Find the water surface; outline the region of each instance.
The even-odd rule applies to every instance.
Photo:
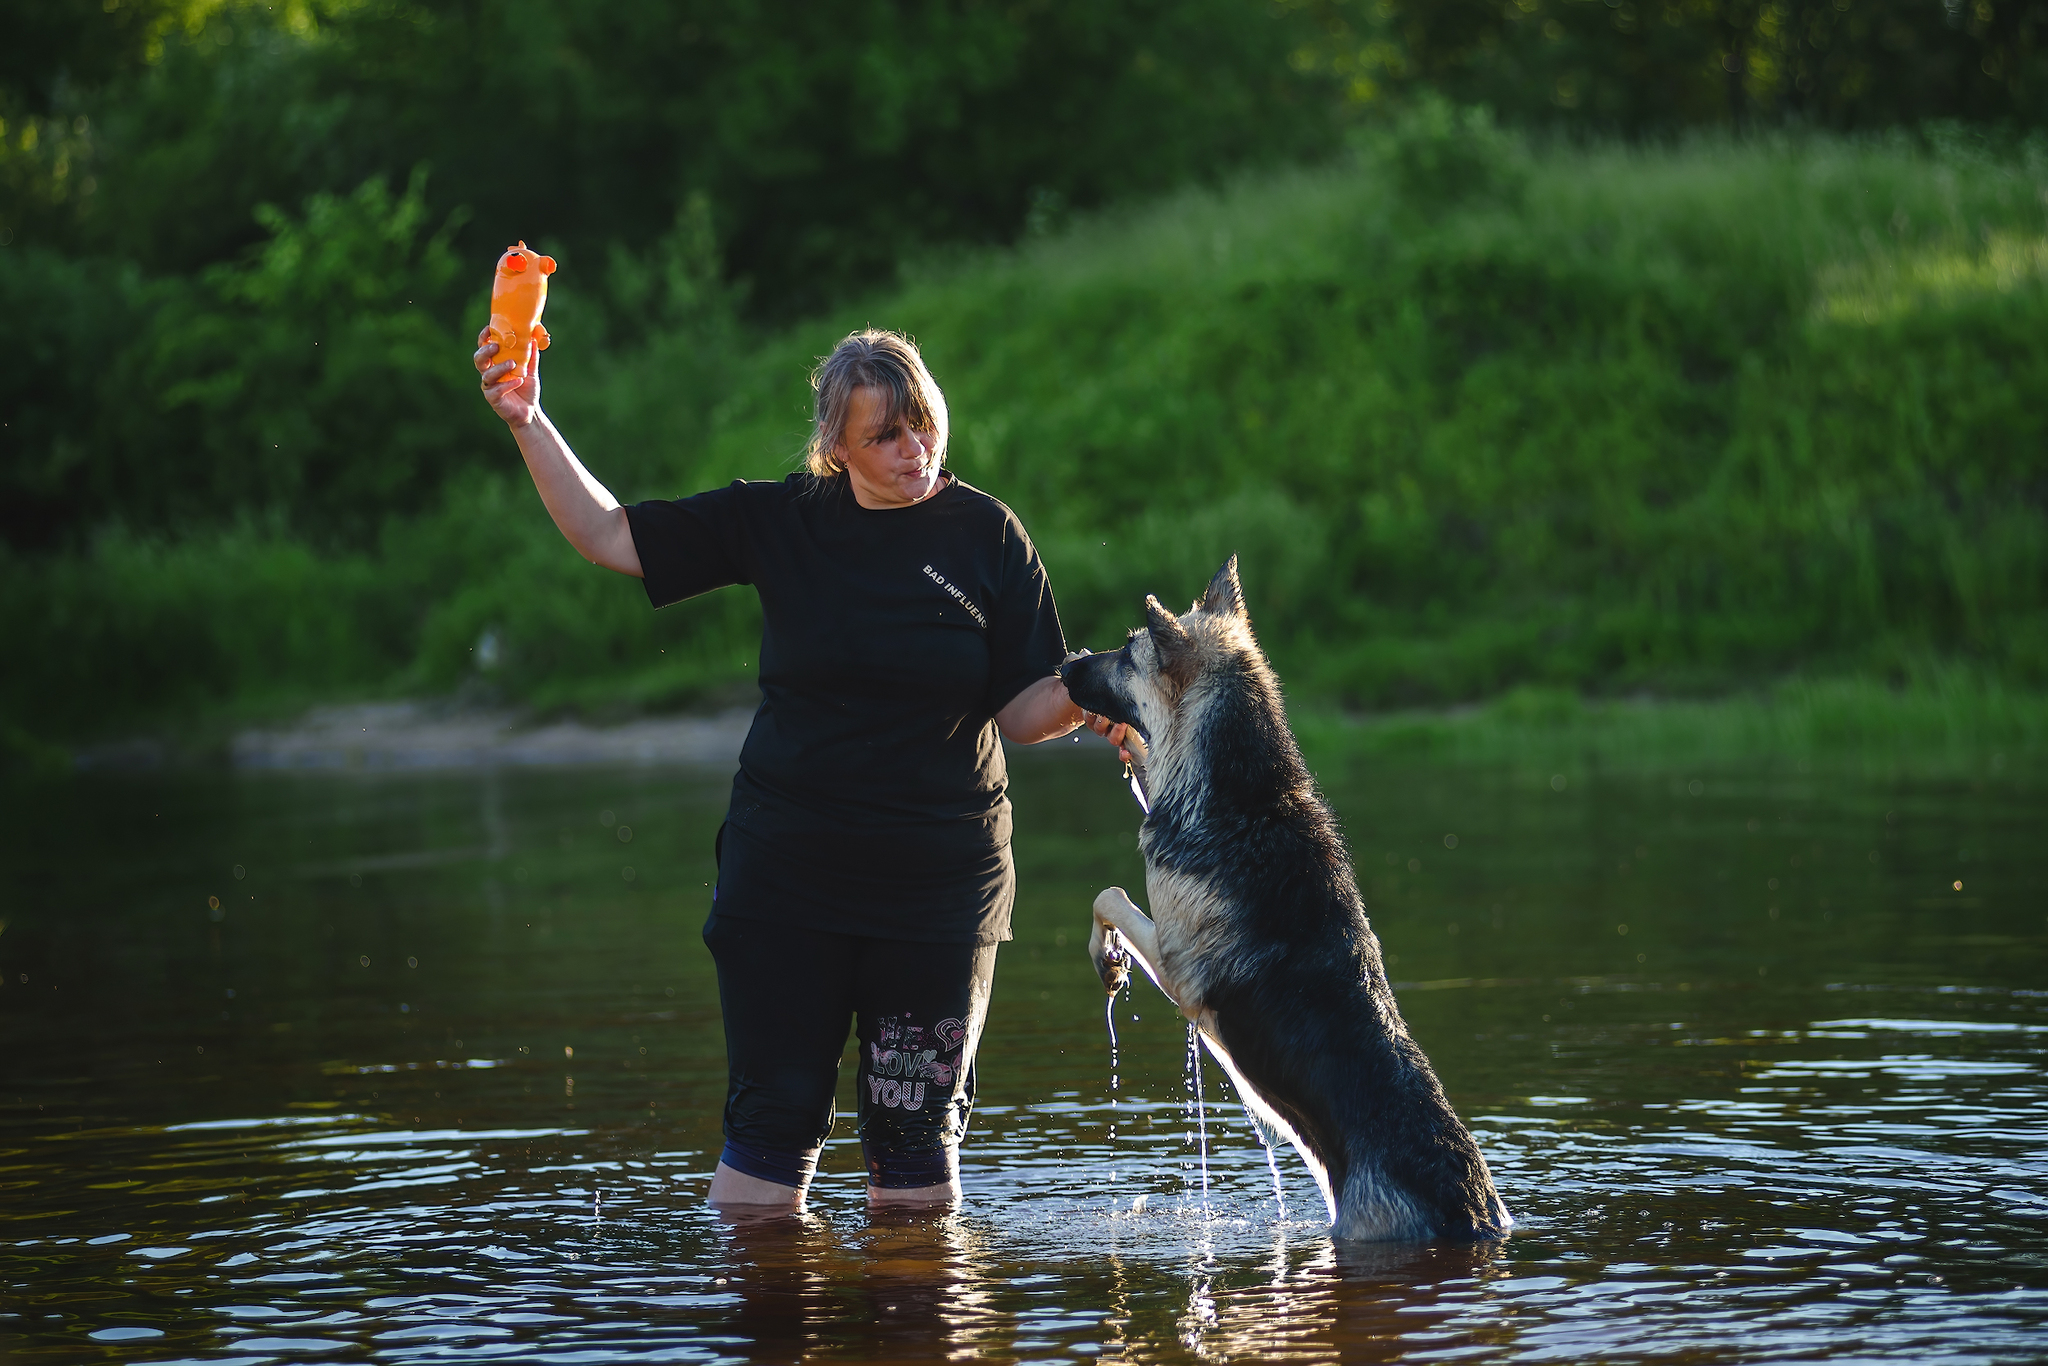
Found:
[[[1204,1184],[1182,1022],[1145,983],[1115,1005],[1121,1084],[1112,1092],[1103,1000],[1084,956],[1088,901],[1106,883],[1142,888],[1133,809],[1115,766],[1068,752],[1015,760],[1021,906],[998,973],[958,1214],[870,1215],[849,1119],[841,1119],[805,1219],[732,1223],[704,1208],[723,1092],[723,1049],[702,925],[726,775],[686,769],[95,778],[9,796],[0,934],[0,1351],[9,1360],[1006,1360],[2030,1360],[2048,1339],[2048,839],[2048,794],[2011,771],[1938,781],[1789,773],[1556,774],[1361,761],[1325,770],[1409,1022],[1484,1150],[1519,1225],[1497,1247],[1336,1247],[1299,1161],[1269,1162],[1220,1073],[1207,1064]]]

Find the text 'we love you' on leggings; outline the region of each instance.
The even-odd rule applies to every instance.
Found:
[[[850,1026],[857,1028],[860,1059],[856,1082],[858,1127],[871,1186],[896,1189],[927,1187],[953,1180],[972,1105],[974,1061],[990,998],[997,944],[923,943],[833,933],[714,913],[702,932],[716,964],[730,1067],[721,1163],[748,1176],[795,1187],[807,1185],[832,1126],[838,1069]]]

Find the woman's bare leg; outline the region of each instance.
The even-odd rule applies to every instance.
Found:
[[[782,1209],[795,1213],[804,1211],[805,1188],[788,1186],[742,1173],[721,1162],[716,1166],[707,1201],[716,1208],[744,1207],[755,1210]]]
[[[931,1206],[957,1205],[962,1202],[963,1194],[957,1175],[947,1182],[915,1188],[888,1188],[872,1185],[868,1187],[870,1205]]]

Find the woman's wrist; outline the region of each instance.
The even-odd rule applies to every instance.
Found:
[[[1028,687],[997,713],[996,720],[1002,735],[1016,743],[1034,744],[1070,734],[1084,716],[1067,695],[1063,683],[1055,676],[1047,676]]]

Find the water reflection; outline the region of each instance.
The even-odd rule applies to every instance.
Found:
[[[851,1132],[834,1134],[808,1216],[745,1221],[707,1210],[724,1058],[708,966],[697,940],[722,780],[652,772],[301,780],[190,777],[66,788],[10,812],[0,1023],[11,1046],[0,1108],[0,1353],[25,1360],[573,1359],[1182,1360],[2031,1357],[2048,1321],[2048,1115],[2040,798],[2013,779],[2001,787],[1716,779],[1695,794],[1685,783],[1382,771],[1325,776],[1354,839],[1409,1019],[1483,1148],[1519,1225],[1504,1245],[1334,1248],[1311,1180],[1287,1151],[1276,1166],[1214,1065],[1199,1058],[1204,1109],[1192,1109],[1184,1025],[1145,983],[1114,1004],[1115,1065],[1080,932],[1095,888],[1139,883],[1127,793],[1092,768],[1019,764],[1021,911],[999,969],[961,1212],[869,1211]]]

